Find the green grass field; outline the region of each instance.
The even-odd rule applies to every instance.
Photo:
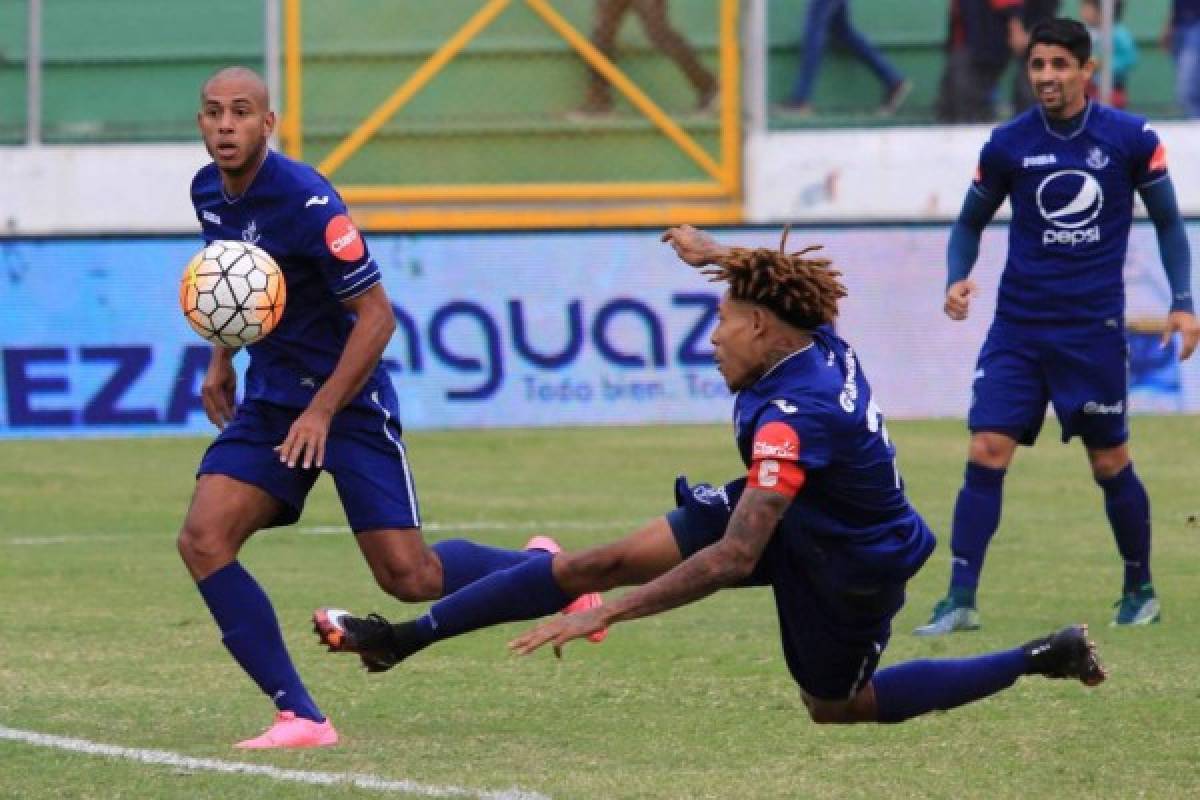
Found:
[[[883,664],[921,657],[957,656],[1013,645],[1069,622],[1090,622],[1112,677],[1096,690],[1032,677],[980,704],[894,726],[817,727],[809,722],[781,659],[771,598],[766,590],[731,591],[663,616],[618,626],[603,645],[573,644],[559,663],[547,651],[521,660],[503,646],[522,626],[508,626],[445,642],[382,676],[366,676],[351,657],[332,657],[316,646],[307,622],[313,606],[332,604],[405,616],[405,611],[376,588],[349,535],[310,530],[344,524],[332,488],[322,480],[299,526],[259,535],[243,552],[243,561],[271,594],[302,676],[343,734],[343,746],[325,751],[240,753],[229,745],[267,725],[272,707],[234,665],[175,552],[174,538],[191,490],[191,472],[206,443],[191,439],[0,442],[0,727],[287,769],[361,773],[478,793],[515,787],[556,798],[1200,797],[1200,671],[1196,669],[1200,629],[1200,508],[1194,453],[1200,419],[1135,418],[1134,453],[1154,503],[1156,583],[1165,603],[1163,624],[1133,631],[1107,627],[1120,586],[1120,563],[1080,446],[1060,446],[1051,423],[1041,447],[1020,454],[1008,481],[1003,523],[989,556],[980,597],[984,630],[934,642],[909,636],[944,588],[948,567],[949,516],[961,476],[965,437],[961,422],[890,423],[911,497],[939,533],[941,544],[914,582]],[[517,548],[533,532],[553,533],[568,547],[604,540],[667,508],[676,472],[715,482],[739,472],[729,431],[714,426],[416,434],[408,438],[430,538],[459,535]],[[317,786],[86,755],[0,739],[0,798],[321,798],[406,796],[346,786]]]

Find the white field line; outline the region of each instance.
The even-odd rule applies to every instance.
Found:
[[[117,541],[129,538],[128,535],[84,534],[70,534],[44,537],[16,537],[4,540],[6,544],[34,546]]]
[[[189,770],[260,776],[279,781],[319,785],[347,785],[374,791],[403,793],[436,798],[477,798],[481,800],[549,800],[543,795],[515,788],[504,790],[477,790],[454,786],[439,786],[358,773],[340,773],[283,769],[267,765],[186,756],[168,751],[124,747],[0,726],[0,739],[92,755]]]
[[[552,533],[557,530],[584,531],[609,530],[631,530],[645,523],[647,518],[600,521],[562,520],[532,520],[516,522],[492,521],[487,520],[457,523],[442,523],[434,522],[423,525],[422,530],[432,534],[461,532],[514,531]],[[40,546],[120,541],[132,538],[130,534],[106,534],[74,533],[41,537],[35,536],[22,536],[0,539],[0,544],[23,546]],[[346,526],[308,526],[297,529],[301,535],[332,535],[350,533],[350,528]]]
[[[445,533],[483,531],[544,531],[550,534],[557,530],[587,531],[617,529],[631,529],[645,523],[648,518],[637,519],[596,521],[566,520],[535,520],[515,522],[493,521],[477,521],[458,523],[427,523],[422,526],[422,531],[430,533]],[[309,526],[300,528],[300,533],[307,535],[326,535],[350,533],[350,528],[346,526]]]

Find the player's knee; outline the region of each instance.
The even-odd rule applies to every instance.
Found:
[[[390,564],[375,570],[376,582],[383,591],[403,602],[419,602],[437,599],[440,595],[441,575],[436,563],[430,564],[423,562],[419,564]]]
[[[1123,447],[1101,451],[1089,451],[1089,459],[1094,479],[1099,482],[1113,478],[1129,465],[1130,461],[1127,449]]]
[[[177,538],[177,548],[183,561],[194,570],[206,571],[206,569],[226,563],[236,557],[236,549],[229,537],[214,528],[186,521]]]
[[[817,724],[849,724],[872,721],[876,718],[870,701],[861,692],[849,701],[833,701],[818,699],[802,691],[802,698],[811,720]]]
[[[968,459],[973,463],[986,467],[996,469],[1007,468],[1011,460],[1016,444],[1005,438],[986,435],[976,435],[971,438],[968,453]]]
[[[848,724],[858,721],[850,711],[848,704],[838,703],[832,703],[825,701],[813,701],[806,698],[805,705],[811,720],[816,724],[824,725],[831,724]]]

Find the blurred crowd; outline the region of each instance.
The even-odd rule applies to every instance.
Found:
[[[946,57],[938,88],[935,111],[938,121],[949,123],[994,122],[1001,104],[1007,104],[1015,114],[1026,109],[1036,101],[1023,67],[1015,70],[1010,88],[1000,85],[1015,59],[1020,67],[1034,25],[1062,14],[1061,0],[949,0],[947,15]],[[839,43],[879,79],[883,93],[878,112],[888,116],[900,107],[913,85],[866,36],[856,29],[851,19],[852,0],[808,0],[805,10],[799,69],[787,98],[776,110],[800,116],[812,115],[811,97],[822,58],[831,39]],[[1104,0],[1080,0],[1078,16],[1092,32],[1098,66],[1092,91],[1095,96],[1111,74],[1111,103],[1120,108],[1128,105],[1129,77],[1139,60],[1135,39],[1123,21],[1125,1],[1114,2],[1111,55],[1102,42]],[[1160,42],[1172,55],[1176,68],[1175,98],[1181,110],[1190,118],[1200,118],[1200,0],[1173,0]]]

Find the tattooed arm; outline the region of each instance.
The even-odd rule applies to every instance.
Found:
[[[658,578],[628,593],[613,603],[584,613],[562,616],[541,625],[512,641],[509,646],[517,653],[526,654],[549,642],[558,650],[565,643],[618,622],[657,614],[695,601],[744,579],[751,574],[791,500],[782,493],[747,487],[730,519],[725,535],[717,542],[701,550]]]

